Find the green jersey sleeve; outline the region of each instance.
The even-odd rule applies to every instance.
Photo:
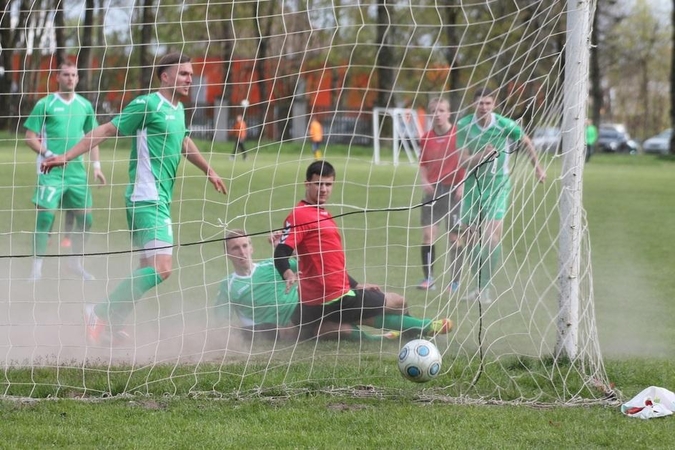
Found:
[[[46,119],[46,102],[44,98],[36,103],[29,116],[24,123],[24,127],[29,130],[39,134],[41,133]]]
[[[148,108],[148,100],[146,96],[142,96],[135,99],[124,108],[121,113],[112,120],[113,125],[115,126],[122,135],[129,136],[135,134],[137,130],[144,128],[144,124]]]

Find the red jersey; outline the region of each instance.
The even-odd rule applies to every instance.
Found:
[[[309,204],[302,199],[285,220],[284,228],[280,242],[294,249],[298,257],[299,280],[299,295],[302,302],[309,305],[319,305],[342,297],[350,290],[348,274],[346,268],[346,259],[339,230],[330,213],[321,206]]]
[[[430,184],[435,184],[439,183],[445,186],[455,186],[460,184],[464,180],[465,170],[459,166],[459,155],[456,143],[456,136],[455,127],[452,127],[447,133],[439,136],[432,129],[422,136],[420,140],[421,151],[419,164],[426,170],[427,180]]]

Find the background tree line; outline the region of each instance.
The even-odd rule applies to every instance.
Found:
[[[224,91],[245,87],[232,85],[233,60],[253,61],[255,75],[260,93],[258,108],[267,123],[277,120],[280,91],[288,102],[304,90],[302,73],[344,72],[345,79],[361,74],[367,81],[347,89],[340,77],[331,77],[333,85],[321,87],[333,93],[333,111],[353,109],[349,95],[364,99],[359,109],[381,106],[425,105],[430,97],[446,91],[457,111],[470,103],[466,97],[477,87],[490,86],[501,89],[501,110],[528,123],[556,122],[560,115],[562,69],[564,65],[565,2],[553,0],[521,0],[505,2],[468,2],[464,0],[313,0],[279,0],[189,2],[165,0],[0,0],[3,13],[0,24],[1,62],[5,70],[0,82],[0,127],[16,127],[16,119],[31,106],[30,93],[40,92],[40,60],[47,54],[54,58],[53,68],[70,54],[76,54],[81,71],[79,91],[99,105],[105,92],[124,90],[135,93],[152,88],[152,63],[157,56],[175,49],[221,61]],[[671,72],[672,22],[663,20],[646,0],[596,0],[597,11],[594,17],[590,71],[591,99],[589,113],[596,123],[621,121],[641,140],[669,126]]]

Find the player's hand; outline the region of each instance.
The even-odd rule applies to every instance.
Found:
[[[464,185],[463,183],[454,187],[453,190],[452,194],[455,201],[459,201],[461,200],[463,196]]]
[[[228,192],[225,184],[218,174],[212,169],[209,169],[207,175],[209,182],[213,185],[217,192],[227,195]]]
[[[291,289],[292,289],[294,284],[298,283],[298,274],[297,274],[290,269],[287,269],[284,273],[283,277],[286,283],[286,288],[285,292],[286,294],[290,293]]]
[[[107,181],[106,178],[103,173],[100,169],[94,169],[94,176],[97,181],[98,179],[98,181],[101,186],[106,185]]]
[[[48,174],[53,169],[56,167],[61,167],[66,165],[68,161],[64,153],[60,155],[53,156],[47,159],[43,160],[40,166],[40,172],[44,174]]]
[[[545,170],[540,166],[538,164],[535,168],[535,174],[537,179],[539,183],[544,183],[547,175]]]
[[[280,240],[282,235],[282,230],[278,230],[273,232],[268,236],[268,240],[270,244],[274,247],[276,247]]]
[[[382,292],[382,291],[379,285],[367,283],[357,285],[358,289],[375,291],[378,292]]]

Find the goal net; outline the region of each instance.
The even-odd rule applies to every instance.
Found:
[[[324,392],[335,394],[426,396],[449,399],[571,403],[612,400],[599,346],[594,312],[589,240],[581,201],[589,24],[594,2],[500,2],[430,1],[402,2],[312,1],[90,2],[74,0],[60,2],[57,10],[35,1],[27,11],[11,0],[3,17],[0,91],[2,134],[0,329],[0,395],[33,397],[144,394],[245,396]],[[189,136],[229,189],[226,197],[217,192],[202,171],[183,158],[176,175],[170,211],[173,237],[170,277],[148,283],[138,259],[152,266],[157,260],[131,246],[125,198],[136,135],[119,132],[100,145],[100,165],[108,183],[97,187],[91,154],[82,157],[92,194],[91,226],[86,233],[68,229],[66,211],[74,206],[64,198],[38,210],[34,203],[38,181],[35,152],[28,145],[26,124],[41,99],[62,89],[59,76],[63,60],[78,63],[77,94],[92,103],[99,125],[112,121],[137,98],[178,79],[155,76],[160,58],[171,51],[191,55],[192,87],[183,101]],[[340,230],[350,276],[404,297],[410,315],[420,320],[444,359],[440,375],[423,386],[407,381],[397,371],[398,350],[414,335],[353,323],[337,338],[306,339],[275,330],[252,337],[246,332],[264,311],[241,300],[234,279],[245,279],[223,252],[226,231],[243,230],[250,238],[257,270],[271,263],[270,233],[281,230],[291,209],[306,195],[305,170],[318,154],[337,168],[332,194],[326,206]],[[460,255],[449,252],[447,234],[441,231],[433,243],[434,290],[417,289],[423,276],[421,211],[425,207],[418,168],[420,133],[431,125],[427,102],[440,97],[449,100],[452,123],[474,113],[473,92],[486,87],[497,91],[495,112],[511,119],[529,136],[540,126],[561,129],[561,151],[536,155],[547,179],[539,184],[523,142],[513,141],[507,146],[510,189],[497,256],[465,246]],[[89,339],[84,316],[86,305],[99,305],[95,311],[111,311],[117,301],[114,333],[96,342]],[[481,285],[479,265],[492,258],[492,301],[466,300]],[[265,318],[289,326],[290,316],[280,294],[253,299],[268,302]],[[447,318],[454,324],[450,333],[434,335],[426,325]],[[451,265],[462,260],[458,288],[450,293]],[[43,251],[33,250],[39,234],[51,236]],[[42,260],[40,279],[31,279],[36,259]],[[50,142],[45,129],[36,131],[38,142]],[[45,230],[45,213],[53,213],[53,223]],[[314,142],[316,121],[321,125],[321,138]],[[85,236],[82,251],[74,243]],[[476,233],[487,233],[483,220]],[[477,173],[467,170],[466,183]]]

